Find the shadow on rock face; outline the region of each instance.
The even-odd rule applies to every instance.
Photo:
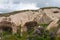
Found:
[[[31,29],[36,27],[37,25],[38,27],[38,23],[35,21],[29,21],[31,22],[26,22],[24,26],[27,28],[27,31],[31,30]]]
[[[29,21],[31,22],[27,22],[26,21],[25,26],[29,27],[32,27],[37,26],[37,22],[35,21]]]
[[[15,31],[13,30],[17,31],[18,30],[14,30],[17,29],[15,25],[13,25],[15,24],[7,21],[3,21],[1,22],[0,23],[0,31],[4,32],[2,31],[7,32],[13,33]]]
[[[8,32],[12,33],[12,28],[7,26],[5,27],[4,25],[2,28],[1,26],[2,31]]]

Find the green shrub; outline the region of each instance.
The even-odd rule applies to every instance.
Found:
[[[15,34],[11,34],[7,32],[3,32],[2,35],[2,39],[0,40],[60,40],[59,38],[60,38],[60,37],[57,37],[56,37],[54,32],[48,32],[50,31],[43,29],[45,28],[46,25],[47,27],[47,24],[43,24],[41,25],[45,27],[42,28],[35,28],[37,29],[32,28],[32,29],[26,32],[23,32],[21,37],[21,26],[19,26],[18,32]]]

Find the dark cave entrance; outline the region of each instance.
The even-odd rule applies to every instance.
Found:
[[[2,26],[0,29],[3,31],[1,32],[12,33],[12,28],[8,26]]]

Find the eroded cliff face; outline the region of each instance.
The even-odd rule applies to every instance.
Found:
[[[60,9],[56,8],[51,8],[49,9],[40,9],[37,11],[29,11],[31,10],[24,12],[19,13],[12,15],[10,15],[9,18],[11,18],[11,22],[13,22],[17,25],[21,25],[20,24],[23,26],[26,22],[32,21],[36,21],[41,24],[42,23],[46,23],[47,24],[54,20],[59,19],[60,19]]]
[[[24,12],[18,12],[16,14],[13,15],[11,15],[7,17],[4,17],[4,16],[0,17],[0,22],[3,22],[4,20],[15,24],[16,26],[15,28],[20,25],[23,27],[25,25],[25,23],[30,22],[30,21],[36,21],[38,24],[44,24],[45,23],[45,24],[49,24],[47,28],[49,30],[52,27],[53,29],[55,26],[53,27],[53,25],[52,24],[54,24],[55,25],[56,24],[57,27],[57,23],[60,18],[60,9],[59,8],[45,8],[44,9],[42,8],[42,9],[39,9],[35,11],[31,11],[30,9],[29,11],[24,11]],[[49,23],[50,23],[50,24]],[[51,26],[50,25],[51,25]]]

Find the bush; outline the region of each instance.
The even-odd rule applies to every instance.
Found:
[[[60,38],[60,37],[57,37],[56,38],[56,34],[54,32],[50,32],[47,30],[45,30],[45,27],[36,28],[36,29],[33,28],[26,32],[23,32],[21,37],[20,31],[21,32],[20,28],[21,30],[21,26],[19,26],[18,32],[15,34],[9,34],[6,32],[7,33],[3,32],[2,35],[2,39],[0,40],[60,40],[59,38]]]
[[[37,28],[32,31],[30,29],[30,33],[32,34],[28,34],[29,36],[28,35],[27,39],[32,40],[53,40],[51,39],[55,40],[55,33],[51,32],[49,32],[49,31],[44,29],[44,27],[39,27],[41,28]]]

